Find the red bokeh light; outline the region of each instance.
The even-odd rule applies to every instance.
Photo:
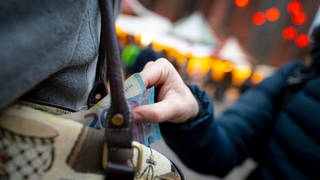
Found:
[[[252,18],[252,20],[254,24],[259,26],[265,23],[266,19],[266,18],[263,12],[258,12],[254,14]]]
[[[249,1],[250,0],[235,0],[236,7],[237,6],[241,8],[246,7],[248,5]]]
[[[292,22],[297,25],[301,25],[305,23],[307,18],[306,14],[304,12],[300,12],[297,14],[293,14],[292,17]]]
[[[309,42],[309,37],[305,34],[301,34],[297,36],[295,40],[295,44],[299,47],[302,48],[308,46]]]
[[[297,34],[297,31],[295,27],[291,26],[284,28],[282,32],[282,35],[285,40],[291,40],[295,38]]]
[[[302,8],[302,4],[299,2],[295,0],[296,1],[292,1],[288,4],[287,9],[290,14],[299,14],[301,12]]]
[[[271,8],[267,10],[266,13],[266,19],[272,22],[278,20],[280,16],[280,12],[278,8]]]

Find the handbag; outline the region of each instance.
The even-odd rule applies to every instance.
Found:
[[[99,0],[101,12],[101,31],[99,53],[96,77],[94,87],[89,96],[87,104],[92,105],[98,102],[101,96],[107,95],[106,84],[108,79],[110,84],[111,106],[105,121],[106,129],[96,129],[57,115],[53,112],[66,113],[72,113],[54,107],[18,101],[0,112],[0,179],[7,179],[119,179],[123,180],[136,179],[185,179],[183,175],[177,166],[160,153],[133,140],[133,133],[132,129],[133,117],[132,113],[124,96],[119,50],[114,28],[112,9],[112,2],[109,0]]]

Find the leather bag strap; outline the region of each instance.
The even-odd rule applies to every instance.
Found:
[[[132,136],[132,115],[129,107],[124,95],[122,74],[121,69],[120,52],[114,25],[113,4],[111,0],[99,0],[99,2],[101,13],[101,33],[99,53],[99,60],[103,62],[107,62],[107,73],[102,72],[104,76],[100,78],[106,83],[106,80],[109,79],[110,86],[111,104],[106,120],[105,141],[105,150],[103,155],[107,157],[106,172],[106,179],[134,179],[134,168],[124,163],[132,158]]]

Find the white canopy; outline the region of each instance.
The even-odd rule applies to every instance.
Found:
[[[214,36],[212,31],[211,30],[209,25],[202,15],[198,12],[196,12],[191,15],[190,16],[179,21],[175,24],[174,25],[172,30],[171,33],[177,36],[184,38],[193,42],[196,42],[208,44],[214,46],[218,44],[218,39]]]

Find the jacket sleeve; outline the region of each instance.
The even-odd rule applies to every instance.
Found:
[[[56,1],[42,1],[32,3],[25,1],[18,1],[5,1],[1,3],[0,12],[0,18],[1,30],[0,37],[1,41],[0,56],[1,61],[0,74],[0,108],[17,98],[51,75],[65,67],[71,62],[73,51],[77,43],[77,39],[83,13],[85,7],[84,3],[79,3]]]
[[[202,90],[196,86],[188,85],[198,102],[200,110],[198,115],[194,120],[180,124],[175,124],[166,122],[160,125],[162,134],[166,142],[187,166],[201,173],[209,174],[213,174],[217,176],[224,176],[235,166],[239,164],[249,156],[255,156],[259,150],[260,145],[264,143],[264,139],[268,136],[272,127],[274,120],[273,116],[277,110],[275,106],[276,99],[284,86],[287,77],[293,69],[299,65],[299,63],[294,63],[284,67],[271,77],[266,79],[260,84],[243,94],[235,104],[223,113],[220,117],[214,118],[211,98]]]

